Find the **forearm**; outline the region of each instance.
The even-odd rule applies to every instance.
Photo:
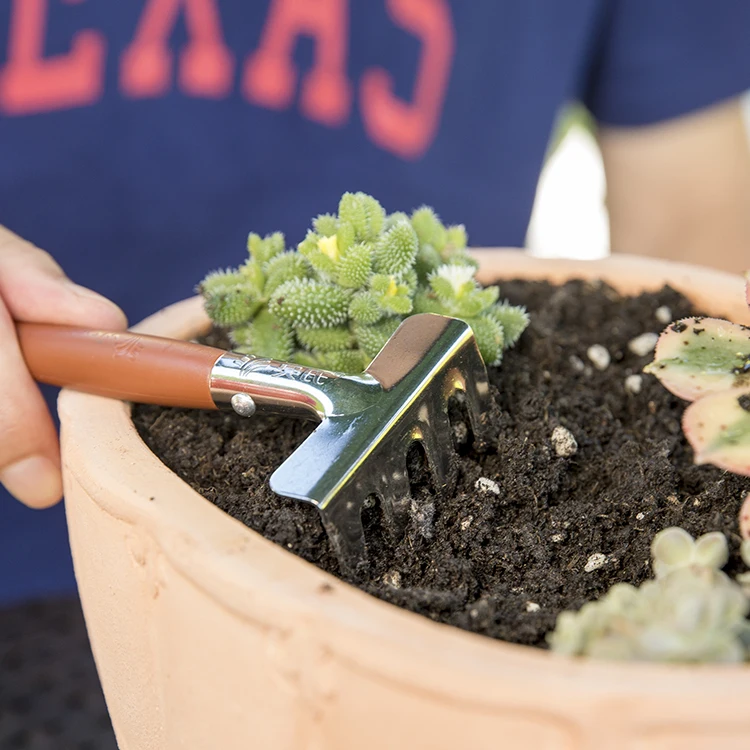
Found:
[[[675,121],[636,130],[607,129],[599,135],[607,178],[607,203],[610,219],[611,245],[613,251],[668,258],[739,272],[750,268],[750,149],[739,102],[735,101]]]

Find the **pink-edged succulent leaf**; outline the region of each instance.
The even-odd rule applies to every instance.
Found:
[[[691,401],[703,396],[729,389],[750,387],[750,327],[732,323],[721,319],[702,317],[692,317],[677,321],[666,328],[657,342],[654,360],[644,368],[645,372],[654,374],[666,388],[678,397]]]
[[[688,407],[683,416],[683,430],[694,451],[694,461],[698,464],[709,463],[737,474],[750,476],[750,387],[740,389],[734,389],[708,395],[697,400]]]
[[[748,493],[744,499],[739,514],[739,528],[741,537],[745,540],[750,540],[750,493]]]

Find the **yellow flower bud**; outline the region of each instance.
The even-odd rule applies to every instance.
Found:
[[[335,262],[340,258],[336,234],[329,237],[321,237],[318,242],[318,248],[328,257]]]

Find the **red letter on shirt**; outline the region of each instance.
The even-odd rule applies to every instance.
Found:
[[[74,35],[69,53],[45,58],[43,55],[48,6],[47,0],[14,0],[11,11],[7,66],[0,73],[0,110],[16,115],[89,105],[95,102],[102,94],[104,77],[104,60],[106,44],[102,35],[94,30],[83,30]]]
[[[244,73],[244,92],[251,102],[272,109],[285,109],[293,102],[297,76],[292,57],[297,37],[303,35],[313,37],[316,42],[314,67],[304,76],[301,93],[301,109],[304,115],[313,120],[331,126],[342,125],[348,117],[351,103],[351,88],[346,75],[346,66],[348,39],[348,0],[273,0],[262,36],[259,49],[248,58]]]
[[[214,0],[149,0],[141,18],[133,41],[124,52],[121,59],[120,84],[125,94],[134,97],[156,97],[164,94],[170,89],[172,77],[172,55],[168,48],[169,37],[175,25],[180,8],[184,6],[189,37],[188,45],[181,54],[179,69],[179,84],[183,91],[194,96],[217,98],[227,95],[232,86],[233,66],[232,57],[223,40],[219,14]]]
[[[422,47],[412,102],[406,102],[394,97],[392,78],[385,69],[377,68],[366,71],[361,82],[361,105],[365,129],[375,143],[404,158],[413,159],[422,155],[428,148],[436,133],[447,88],[454,49],[454,33],[450,11],[445,0],[387,0],[387,9],[394,22],[420,39]]]

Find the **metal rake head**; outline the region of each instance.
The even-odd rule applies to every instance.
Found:
[[[321,424],[271,476],[271,489],[278,494],[315,504],[345,576],[358,577],[368,565],[362,511],[368,496],[379,497],[387,530],[396,538],[402,536],[408,521],[411,496],[405,457],[412,442],[421,441],[438,493],[451,489],[456,479],[455,457],[448,413],[448,399],[457,392],[463,392],[475,437],[485,433],[484,419],[489,403],[489,389],[486,371],[470,327],[462,321],[431,314],[412,315],[400,326],[362,376],[329,375],[316,387],[324,413]]]

